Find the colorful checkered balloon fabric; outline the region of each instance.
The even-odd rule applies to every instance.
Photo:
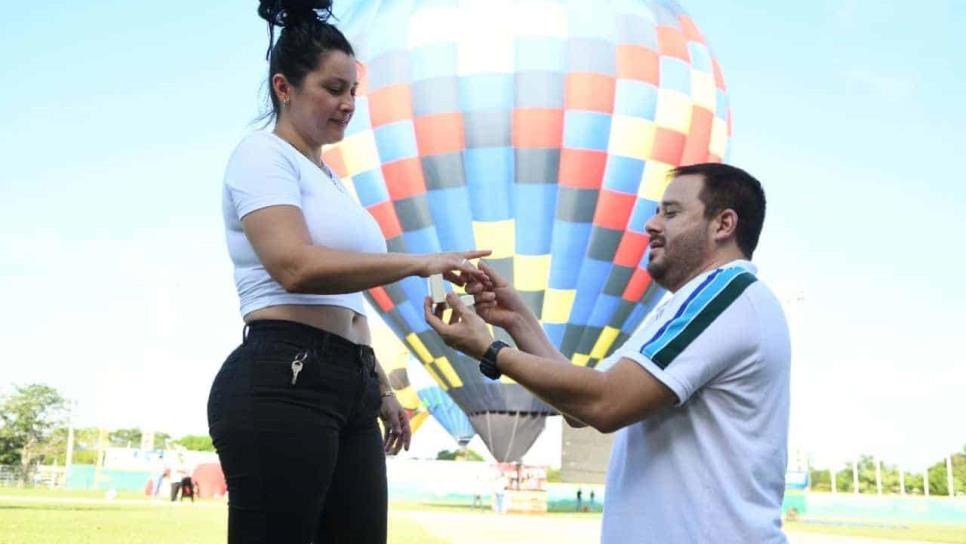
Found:
[[[325,150],[323,159],[339,174],[381,226],[391,251],[424,253],[482,248],[494,250],[487,262],[508,278],[540,319],[549,337],[575,364],[593,366],[628,338],[661,296],[645,270],[648,258],[645,222],[653,214],[674,166],[722,160],[727,151],[731,120],[722,72],[697,26],[676,2],[666,0],[520,1],[422,0],[372,1],[336,2],[337,23],[356,48],[362,76],[356,112],[343,141]],[[509,379],[494,383],[479,374],[475,362],[447,348],[423,320],[421,306],[427,291],[425,279],[411,278],[369,292],[369,299],[435,378],[470,416],[486,412],[554,413]]]
[[[416,392],[419,399],[426,407],[433,416],[450,435],[459,447],[465,447],[477,433],[466,414],[452,399],[433,378],[428,375],[423,365],[414,358],[410,358],[407,367],[412,387]]]

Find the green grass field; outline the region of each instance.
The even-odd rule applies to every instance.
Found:
[[[217,543],[225,541],[226,507],[222,501],[208,501],[172,503],[163,500],[151,501],[136,493],[122,494],[108,502],[100,492],[0,488],[0,544],[115,544],[171,544]],[[534,535],[540,535],[539,540],[560,544],[596,542],[599,537],[600,514],[552,514],[544,516],[500,516],[487,512],[476,512],[464,507],[420,504],[393,504],[390,509],[389,542],[395,544],[477,544],[496,542],[532,542]],[[796,522],[788,524],[787,529],[791,543],[825,542],[823,535],[838,535],[834,542],[850,543],[852,537],[925,542],[941,542],[966,544],[966,526],[893,526],[826,524]]]
[[[0,488],[0,544],[163,544],[201,544],[224,542],[226,531],[226,507],[223,501],[200,500],[193,504],[189,501],[180,503],[147,500],[141,493],[121,493],[112,501],[104,500],[102,492],[30,490]],[[389,520],[390,543],[399,544],[448,544],[447,540],[436,537],[407,516],[393,513]]]
[[[785,528],[790,537],[797,535],[832,535],[853,537],[872,538],[891,541],[953,543],[958,544],[966,544],[966,525],[951,526],[937,525],[901,525],[889,526],[856,524],[852,525],[837,525],[796,522],[788,522]]]

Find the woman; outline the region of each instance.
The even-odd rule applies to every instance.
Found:
[[[442,274],[461,285],[468,276],[486,277],[467,260],[487,255],[488,251],[418,255],[388,253],[378,225],[321,162],[321,146],[341,140],[354,109],[357,75],[353,49],[341,32],[325,21],[331,14],[331,1],[261,0],[258,14],[270,22],[269,80],[274,131],[251,134],[238,145],[226,168],[223,207],[229,248],[245,326],[244,341],[228,358],[213,383],[208,406],[209,428],[230,488],[229,542],[305,543],[310,542],[385,542],[387,509],[385,455],[410,446],[409,423],[369,345],[370,335],[361,291],[414,275]],[[283,27],[277,43],[271,46],[272,26]],[[387,434],[379,435],[376,417],[382,418]]]

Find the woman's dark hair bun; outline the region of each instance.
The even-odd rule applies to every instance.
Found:
[[[267,21],[270,25],[284,27],[293,26],[304,20],[327,21],[332,15],[332,0],[259,0],[258,15]]]

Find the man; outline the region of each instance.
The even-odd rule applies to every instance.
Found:
[[[481,370],[491,378],[504,373],[559,410],[572,425],[590,425],[602,432],[619,431],[613,447],[607,479],[602,536],[604,544],[650,542],[785,543],[779,522],[787,454],[790,349],[787,326],[778,300],[756,276],[751,261],[764,221],[765,199],[759,182],[740,169],[716,163],[676,168],[655,215],[646,223],[650,252],[647,268],[652,279],[672,293],[628,340],[594,370],[572,364],[549,342],[537,319],[508,284],[483,263],[491,282],[468,286],[476,301],[476,315],[451,294],[446,300],[454,312],[448,324],[442,321],[442,308],[433,309],[428,298],[425,307],[426,320],[448,344],[481,361]],[[483,320],[506,329],[517,344],[516,350],[491,339]]]

